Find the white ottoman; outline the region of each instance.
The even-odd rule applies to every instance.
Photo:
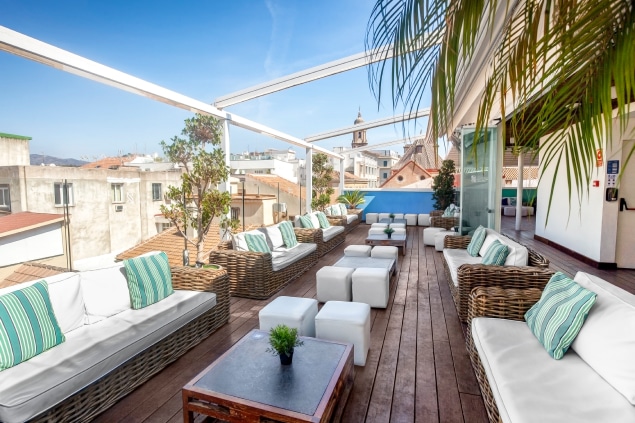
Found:
[[[371,227],[368,232],[368,235],[381,235],[385,234],[384,231],[385,228],[381,227]]]
[[[365,216],[365,222],[368,224],[377,223],[378,221],[378,213],[366,213]]]
[[[379,222],[380,221],[383,219],[389,219],[390,217],[390,213],[379,213],[378,218]]]
[[[259,311],[259,318],[260,330],[268,331],[278,325],[283,324],[291,328],[298,328],[298,335],[305,336],[315,337],[315,317],[318,312],[318,304],[317,300],[311,298],[307,298],[280,296]]]
[[[430,224],[430,215],[428,214],[418,214],[418,226],[429,226]]]
[[[351,302],[329,301],[324,305],[315,318],[316,334],[318,338],[340,342],[352,343],[354,346],[354,365],[364,366],[370,345],[370,308],[369,304]]]
[[[394,234],[399,235],[404,235],[406,234],[406,230],[405,228],[395,227],[394,230]]]
[[[406,228],[406,224],[402,223],[390,223],[390,227],[394,229],[395,229],[399,228],[404,229]]]
[[[368,245],[350,245],[345,248],[344,253],[345,256],[360,257],[370,257],[372,247]]]
[[[435,240],[434,238],[436,233],[440,231],[445,231],[445,228],[429,227],[424,229],[423,234],[423,244],[426,245],[431,246],[435,246]]]
[[[352,288],[353,302],[360,303],[365,303],[376,308],[386,308],[388,303],[389,295],[389,273],[388,269],[376,268],[364,268],[362,267],[355,270],[352,276]]]
[[[404,219],[404,214],[402,213],[394,213],[394,219]]]
[[[405,214],[405,216],[406,222],[408,226],[416,226],[417,224],[418,217],[417,214]]]
[[[372,222],[371,227],[375,228],[376,227],[386,228],[389,225],[386,223],[373,223]]]
[[[446,236],[453,236],[458,233],[457,232],[446,230],[441,230],[443,231],[439,231],[434,234],[434,243],[436,251],[443,251],[444,247],[444,240]]]
[[[328,266],[323,266],[316,274],[316,281],[317,301],[324,302],[335,300],[342,301],[351,301],[352,295],[352,274],[355,269],[351,268]]]
[[[395,262],[395,269],[398,265],[398,247],[390,246],[375,246],[371,252],[371,258],[380,258],[393,259]]]

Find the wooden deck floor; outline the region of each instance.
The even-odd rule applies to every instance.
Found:
[[[400,256],[398,273],[392,278],[389,306],[384,310],[373,309],[371,316],[371,347],[365,367],[356,366],[355,381],[344,412],[342,422],[486,422],[487,418],[479,390],[465,347],[463,334],[443,271],[442,256],[431,248],[422,246],[422,228],[408,228],[407,256]],[[258,312],[268,301],[232,298],[230,322],[181,358],[97,418],[97,422],[181,422],[181,387],[247,333],[258,326]],[[503,220],[503,232],[544,253],[553,262],[553,268],[571,274],[584,269],[635,293],[635,271],[600,271],[587,266],[559,251],[533,240],[533,229],[529,220],[523,231],[514,232],[512,217]],[[323,257],[317,265],[281,291],[278,295],[315,297],[315,273],[321,266],[332,264],[343,255],[343,245]],[[369,226],[361,225],[347,236],[346,244],[363,244]]]

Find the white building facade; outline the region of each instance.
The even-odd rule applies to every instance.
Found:
[[[231,154],[230,159],[230,172],[235,175],[252,174],[270,174],[277,175],[298,184],[300,160],[296,158],[294,149],[282,150],[275,150],[271,149],[261,153],[257,152],[253,152],[238,154]]]

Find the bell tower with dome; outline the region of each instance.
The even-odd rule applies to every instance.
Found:
[[[366,129],[362,130],[358,130],[353,132],[353,137],[351,145],[352,148],[355,148],[367,146]],[[358,113],[358,117],[354,120],[354,125],[362,124],[364,121],[361,115],[361,109]]]

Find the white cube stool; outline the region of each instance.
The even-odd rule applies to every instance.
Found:
[[[365,364],[370,344],[370,307],[368,304],[352,302],[329,301],[324,305],[315,318],[316,334],[318,338],[340,342],[352,343],[354,346],[354,364],[362,366]]]
[[[405,235],[406,233],[406,229],[402,227],[394,227],[394,234],[401,235]]]
[[[372,222],[371,227],[378,227],[385,228],[389,225],[386,223],[373,223]]]
[[[404,214],[402,213],[394,213],[394,219],[404,219]]]
[[[388,303],[389,295],[389,273],[388,269],[376,268],[364,268],[362,267],[355,270],[352,276],[352,286],[353,302],[364,303],[376,308],[386,308]]]
[[[429,227],[424,229],[423,234],[423,244],[426,245],[431,246],[435,246],[435,241],[434,237],[437,232],[446,230],[444,228],[430,227]]]
[[[402,223],[391,223],[390,226],[391,227],[394,229],[395,229],[399,228],[404,229],[406,228],[406,224]]]
[[[390,213],[379,213],[378,218],[379,222],[380,221],[383,219],[389,219],[390,217]]]
[[[418,226],[429,226],[430,224],[430,215],[428,214],[418,214]]]
[[[418,217],[417,214],[405,214],[405,216],[406,222],[408,226],[416,226],[417,224]]]
[[[345,256],[362,257],[370,257],[372,247],[368,245],[350,245],[345,248],[344,253]]]
[[[385,234],[384,231],[385,228],[381,227],[371,227],[368,232],[368,235],[381,235]]]
[[[316,288],[318,301],[325,302],[334,300],[341,301],[351,301],[352,297],[352,278],[353,268],[349,268],[329,266],[323,266],[316,274]]]
[[[377,223],[378,221],[378,213],[366,213],[365,216],[365,222],[368,224]]]
[[[393,259],[395,262],[395,269],[398,265],[398,247],[390,246],[374,246],[371,252],[371,258],[378,258]]]
[[[281,324],[298,329],[298,335],[305,336],[315,337],[315,317],[318,312],[318,304],[317,300],[311,298],[307,298],[280,296],[259,311],[259,318],[260,330],[267,331]]]
[[[444,247],[444,241],[446,236],[453,236],[457,234],[457,232],[448,230],[443,230],[435,233],[434,236],[435,243],[434,243],[436,251],[443,251]]]

